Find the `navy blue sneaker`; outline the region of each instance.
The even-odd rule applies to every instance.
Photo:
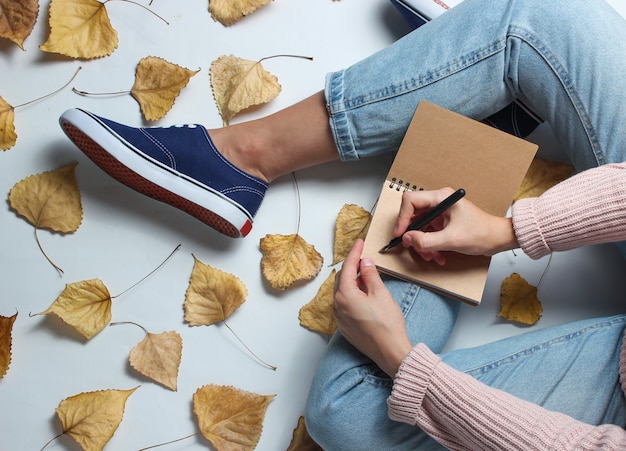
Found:
[[[182,210],[224,234],[233,237],[244,237],[251,231],[253,219],[264,197],[269,184],[235,167],[217,151],[204,126],[192,125],[167,127],[135,128],[116,123],[80,109],[71,109],[61,115],[60,124],[67,136],[96,164],[115,179],[137,191]]]

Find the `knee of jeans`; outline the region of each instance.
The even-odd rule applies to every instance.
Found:
[[[347,427],[346,422],[350,422],[350,413],[345,411],[346,406],[342,403],[323,392],[319,393],[314,393],[308,398],[305,409],[304,418],[307,431],[312,439],[323,449],[329,449],[337,450],[344,449],[346,443],[354,443],[353,438],[347,437],[354,428]]]

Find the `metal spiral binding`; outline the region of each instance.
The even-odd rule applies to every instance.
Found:
[[[413,186],[410,182],[406,182],[402,180],[398,180],[397,178],[393,177],[390,182],[388,188],[394,189],[397,191],[414,191],[418,190],[418,186],[413,184]],[[419,190],[424,190],[420,186]]]

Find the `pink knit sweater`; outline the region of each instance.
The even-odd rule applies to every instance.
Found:
[[[626,429],[613,425],[593,426],[543,408],[487,386],[445,364],[423,344],[418,344],[403,361],[394,379],[392,393],[388,400],[389,415],[391,419],[418,426],[449,449],[509,450],[582,449],[626,449]],[[522,249],[531,257],[538,258],[554,251],[561,251],[590,244],[626,240],[626,163],[601,166],[581,173],[556,186],[537,198],[520,200],[511,208],[515,232]],[[619,372],[622,389],[626,393],[626,340],[622,347]]]

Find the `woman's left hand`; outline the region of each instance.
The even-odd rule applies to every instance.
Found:
[[[400,308],[383,282],[373,261],[368,258],[360,259],[363,248],[363,241],[358,239],[352,249],[345,259],[342,268],[336,275],[333,312],[338,324],[339,330],[344,337],[361,352],[371,358],[389,377],[394,377],[402,361],[413,347],[407,335],[405,319]]]

